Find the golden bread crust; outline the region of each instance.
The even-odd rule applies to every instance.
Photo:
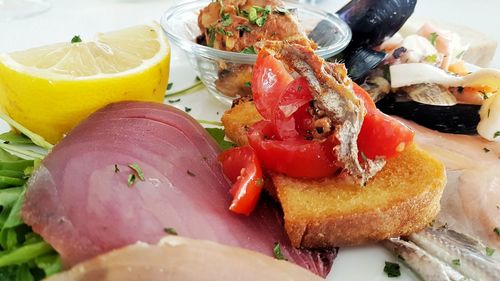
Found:
[[[435,217],[439,210],[439,203],[446,181],[445,168],[443,164],[415,145],[410,145],[398,156],[388,161],[384,169],[380,172],[363,187],[338,177],[332,177],[319,180],[310,180],[293,178],[278,174],[271,174],[277,197],[283,209],[285,220],[285,229],[294,247],[321,248],[325,247],[358,245],[413,233],[426,227]],[[236,106],[224,114],[222,120],[228,137],[240,145],[247,145],[246,128],[261,119],[252,102],[246,102]]]

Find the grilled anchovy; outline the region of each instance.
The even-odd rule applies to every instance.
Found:
[[[358,155],[357,140],[366,112],[363,102],[357,97],[352,88],[352,81],[347,75],[347,71],[344,65],[340,64],[327,63],[322,59],[314,54],[313,49],[295,44],[281,43],[273,43],[267,46],[275,53],[275,57],[284,63],[290,71],[306,78],[312,90],[315,102],[315,106],[325,114],[331,120],[334,125],[335,131],[334,133],[340,144],[334,147],[334,153],[343,169],[355,179],[363,184],[384,167],[385,160],[381,159],[372,160],[368,159],[360,162]]]
[[[428,281],[459,281],[467,279],[463,275],[451,267],[429,254],[419,247],[412,243],[396,238],[391,238],[391,239],[383,241],[384,246],[392,251],[397,255],[404,259],[405,263],[417,273],[418,273],[423,280]]]
[[[468,277],[476,280],[489,281],[496,281],[500,280],[500,263],[485,254],[486,246],[474,238],[443,227],[437,228],[428,228],[420,232],[410,235],[409,239],[417,245],[424,249],[429,253],[449,264],[453,264],[454,259],[456,261],[453,267],[458,271]]]

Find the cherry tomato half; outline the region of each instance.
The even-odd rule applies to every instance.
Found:
[[[223,171],[226,176],[233,184],[230,192],[233,197],[233,201],[228,209],[239,214],[249,215],[254,209],[258,201],[263,185],[262,168],[259,160],[254,150],[249,146],[244,146],[242,147],[236,147],[225,151],[219,155],[219,160],[222,165]]]

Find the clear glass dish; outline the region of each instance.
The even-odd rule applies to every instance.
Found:
[[[195,40],[201,33],[197,21],[200,10],[209,4],[210,0],[198,1],[183,3],[169,9],[161,18],[161,25],[170,41],[185,51],[190,62],[198,76],[207,88],[209,92],[213,95],[220,101],[227,104],[231,104],[232,100],[239,96],[226,96],[216,88],[216,82],[221,74],[228,65],[232,67],[237,66],[250,66],[254,64],[257,56],[253,54],[246,54],[219,50],[203,45],[197,44]],[[320,40],[323,41],[328,41],[328,45],[321,45],[317,42],[319,46],[315,53],[321,57],[326,58],[332,57],[340,52],[347,46],[351,39],[351,32],[347,24],[337,16],[304,4],[289,2],[285,2],[287,9],[295,9],[300,23],[306,32],[312,31],[320,22],[328,24],[335,32],[331,34],[333,40]]]

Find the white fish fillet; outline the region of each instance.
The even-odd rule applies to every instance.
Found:
[[[500,238],[494,231],[495,226],[500,228],[500,143],[489,142],[477,136],[454,135],[441,133],[425,128],[414,123],[399,119],[416,131],[416,142],[434,156],[442,161],[447,169],[448,182],[441,200],[441,211],[438,216],[438,221],[448,224],[450,228],[477,238],[484,242],[488,246],[497,250],[493,258],[500,258]]]

